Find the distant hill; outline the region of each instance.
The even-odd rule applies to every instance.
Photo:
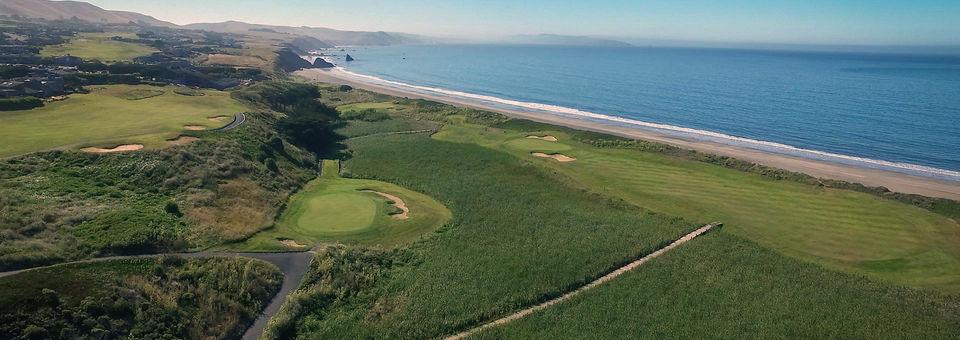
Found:
[[[505,38],[504,42],[514,44],[547,45],[570,46],[585,46],[608,47],[630,47],[634,45],[622,41],[609,39],[583,36],[570,36],[550,34],[541,34],[537,35],[516,35]]]
[[[288,41],[288,46],[295,52],[302,55],[306,54],[311,51],[325,48],[329,48],[334,47],[333,45],[315,38],[307,36],[298,36],[289,42]]]
[[[235,21],[227,21],[219,23],[200,23],[185,25],[184,28],[229,33],[241,33],[253,30],[265,30],[282,33],[305,36],[315,38],[327,43],[339,46],[353,45],[370,46],[381,46],[403,44],[418,43],[419,39],[412,35],[381,32],[343,31],[328,28],[310,27],[295,27],[252,24]]]
[[[71,1],[25,0],[0,0],[0,15],[6,15],[11,16],[16,15],[29,18],[40,18],[50,20],[68,19],[75,18],[89,22],[102,23],[125,23],[132,22],[144,25],[170,27],[177,25],[145,15],[131,12],[107,10],[85,2]]]

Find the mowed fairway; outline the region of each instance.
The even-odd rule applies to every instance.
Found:
[[[126,38],[136,38],[136,35],[130,33],[112,32],[106,32],[104,33],[83,33],[73,37],[65,44],[46,47],[41,51],[41,55],[46,57],[70,55],[82,58],[85,60],[99,60],[103,62],[129,61],[138,56],[145,56],[159,51],[147,45],[112,40],[111,38],[115,36],[120,36]]]
[[[304,248],[320,243],[334,243],[393,246],[414,241],[428,234],[448,221],[452,215],[443,205],[430,197],[395,185],[379,181],[343,178],[339,176],[339,161],[325,159],[321,177],[310,182],[298,193],[291,197],[287,207],[274,228],[262,232],[237,247],[243,250],[278,250]],[[402,202],[391,201],[376,192],[398,197]],[[395,206],[401,202],[408,210],[406,216]]]
[[[443,140],[477,144],[509,152],[570,176],[585,189],[619,197],[637,205],[665,213],[701,221],[723,221],[728,232],[740,235],[788,255],[816,262],[831,268],[868,275],[904,285],[933,288],[951,292],[960,292],[960,226],[953,220],[919,208],[857,192],[821,188],[789,181],[775,181],[759,176],[713,165],[660,154],[620,148],[598,148],[574,141],[568,134],[558,131],[511,131],[459,124],[448,126],[433,137]],[[560,163],[553,160],[530,157],[531,152],[559,153],[576,158],[574,162]],[[558,142],[527,139],[529,135],[553,135],[559,137]]]
[[[111,85],[107,86],[90,86],[90,94],[73,94],[66,100],[47,103],[44,107],[22,111],[0,112],[0,157],[8,157],[42,150],[96,146],[109,147],[121,144],[134,143],[145,144],[148,148],[163,146],[166,139],[175,138],[188,124],[212,128],[223,126],[223,122],[211,121],[208,117],[224,115],[230,116],[245,111],[245,107],[230,97],[229,93],[217,91],[202,91],[204,96],[189,96],[174,93],[174,87]]]

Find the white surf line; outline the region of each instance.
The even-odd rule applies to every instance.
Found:
[[[720,223],[710,223],[676,240],[667,246],[615,270],[577,289],[550,300],[514,313],[510,315],[443,339],[448,340],[456,340],[463,339],[484,330],[505,324],[525,317],[556,304],[564,301],[584,292],[616,278],[671,250],[676,247],[701,235],[713,228],[720,225]]]
[[[458,98],[509,106],[522,110],[561,115],[573,118],[620,124],[648,129],[675,136],[690,136],[700,140],[715,141],[724,144],[795,156],[870,168],[893,170],[943,179],[960,180],[960,171],[951,170],[909,163],[881,160],[802,148],[775,142],[758,140],[710,131],[644,121],[623,117],[601,114],[562,106],[507,99],[491,96],[410,84],[353,72],[341,67],[335,67],[334,70],[344,76],[359,82],[365,82],[396,89],[417,91]]]

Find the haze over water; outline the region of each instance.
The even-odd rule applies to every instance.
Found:
[[[709,131],[750,140],[778,143],[806,150],[779,150],[785,153],[835,161],[834,157],[807,150],[864,158],[866,166],[884,168],[891,162],[923,166],[896,165],[903,171],[942,178],[959,179],[960,160],[960,57],[937,55],[901,55],[662,48],[615,48],[483,45],[458,45],[450,46],[402,46],[348,49],[356,60],[350,63],[336,62],[350,71],[403,83],[493,97],[516,101],[553,105],[597,114],[708,131],[704,134],[678,134],[742,145],[743,140],[714,137]],[[765,149],[770,145],[750,142],[748,146]]]

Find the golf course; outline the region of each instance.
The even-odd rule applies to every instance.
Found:
[[[614,280],[521,319],[470,335],[481,338],[546,337],[621,337],[640,334],[681,337],[714,332],[720,337],[744,334],[861,337],[919,334],[935,337],[946,336],[957,323],[958,261],[958,225],[953,216],[862,192],[830,188],[736,169],[664,152],[662,148],[545,124],[487,116],[483,112],[394,98],[370,102],[371,95],[362,91],[342,93],[329,89],[321,97],[344,112],[376,111],[389,117],[381,120],[350,120],[339,131],[351,132],[346,143],[352,156],[340,166],[353,177],[397,183],[441,200],[454,214],[440,234],[400,250],[401,263],[385,267],[381,254],[365,252],[364,247],[320,252],[319,263],[352,263],[347,267],[319,267],[311,274],[318,283],[305,285],[278,318],[293,323],[274,327],[306,337],[443,337],[466,331],[568,292],[686,232],[714,220],[724,225]],[[355,291],[319,308],[299,308],[332,287]],[[323,279],[332,275],[360,275],[372,280],[341,287]],[[425,120],[442,126],[435,133],[407,128]],[[854,321],[866,327],[844,327]]]
[[[397,246],[429,236],[431,232],[450,220],[452,214],[442,204],[427,196],[389,183],[372,180],[341,178],[340,173],[340,162],[336,160],[323,160],[321,175],[309,183],[290,199],[285,210],[274,227],[259,233],[234,249],[247,251],[298,250],[308,249],[323,243],[338,243],[364,245]]]
[[[114,40],[113,37],[118,37],[131,39],[135,39],[136,35],[126,32],[105,32],[103,33],[84,33],[72,38],[67,43],[60,45],[48,46],[41,51],[41,55],[46,56],[58,56],[69,55],[82,58],[85,60],[98,60],[102,62],[112,62],[129,61],[136,57],[149,55],[159,51],[151,47],[141,44]]]
[[[180,95],[174,86],[161,87],[145,85],[105,85],[90,87],[90,93],[70,95],[66,100],[51,102],[37,109],[0,113],[0,157],[6,157],[44,150],[95,147],[111,148],[115,146],[127,144],[140,144],[147,148],[161,148],[182,133],[197,130],[216,128],[224,125],[223,119],[216,117],[231,116],[247,110],[245,106],[231,98],[229,93],[211,90],[198,91],[203,95]]]
[[[577,159],[571,162],[558,162],[548,159],[533,162],[569,176],[579,186],[592,191],[621,198],[633,204],[664,213],[704,221],[724,221],[725,231],[744,237],[788,255],[852,273],[865,274],[899,284],[960,292],[960,227],[955,220],[923,209],[861,193],[817,187],[788,181],[777,181],[719,166],[626,148],[598,148],[578,141],[568,132],[544,125],[514,129],[507,122],[502,128],[490,129],[479,126],[449,124],[433,137],[441,140],[481,145],[531,159],[531,153],[560,154]],[[556,142],[533,138],[538,136],[556,136]]]

